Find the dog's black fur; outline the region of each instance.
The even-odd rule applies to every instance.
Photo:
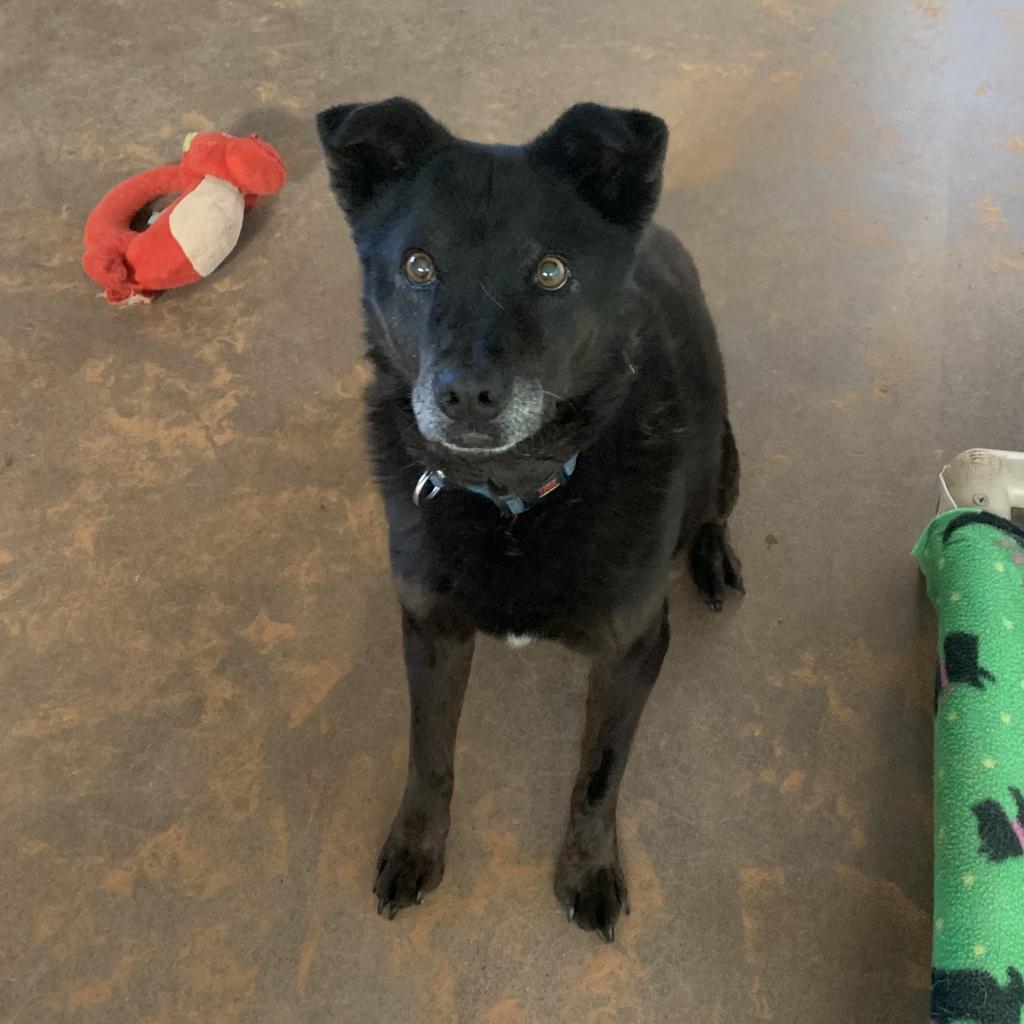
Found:
[[[669,642],[666,595],[670,560],[685,545],[700,596],[717,611],[729,586],[742,590],[738,564],[724,536],[738,487],[738,456],[728,420],[723,364],[694,263],[673,235],[649,223],[659,194],[668,129],[654,115],[581,103],[526,147],[483,146],[456,139],[413,102],[397,98],[383,103],[334,107],[317,118],[333,190],[350,223],[363,270],[366,332],[375,374],[368,390],[370,444],[388,516],[392,567],[401,604],[412,723],[407,790],[377,865],[378,910],[392,916],[441,882],[457,726],[477,630],[558,640],[590,656],[592,665],[583,750],[554,887],[571,920],[610,939],[627,898],[617,847],[615,808],[630,743]],[[576,470],[566,483],[517,518],[505,515],[491,500],[458,486],[486,483],[496,492],[531,493],[578,452]],[[433,403],[438,382],[457,378],[501,409],[470,423],[445,417]],[[571,271],[566,287],[548,292],[535,281],[534,270],[547,253],[560,257]],[[409,283],[402,264],[412,250],[429,253],[437,277],[427,285]],[[443,470],[448,486],[418,508],[412,498],[423,470]]]

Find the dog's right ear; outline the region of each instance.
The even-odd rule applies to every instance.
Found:
[[[377,103],[341,105],[323,111],[317,115],[317,128],[329,171],[331,186],[340,205],[350,219],[356,218],[380,193],[384,188],[416,170],[432,154],[453,141],[453,136],[413,101],[402,98],[394,98]]]

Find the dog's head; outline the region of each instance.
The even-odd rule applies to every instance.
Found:
[[[427,441],[464,454],[495,455],[536,435],[556,414],[558,407],[584,395],[609,374],[626,371],[621,307],[638,240],[657,203],[667,136],[666,125],[654,115],[587,104],[575,105],[534,141],[524,146],[485,146],[457,139],[416,104],[403,98],[372,104],[340,106],[323,111],[316,119],[333,190],[350,223],[364,272],[364,299],[375,358],[407,383],[419,431]]]

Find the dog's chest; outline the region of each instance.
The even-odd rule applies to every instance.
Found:
[[[501,637],[570,639],[586,629],[586,623],[616,608],[644,585],[664,545],[651,541],[660,532],[657,523],[648,520],[642,530],[621,516],[613,524],[563,509],[531,510],[515,519],[490,515],[468,500],[452,502],[443,521],[434,522],[429,562],[460,605],[469,613],[480,629]]]
[[[584,582],[588,574],[588,566],[569,550],[555,551],[545,545],[529,544],[520,539],[503,537],[478,546],[464,549],[451,567],[455,592],[462,605],[471,610],[479,626],[486,631],[502,636],[525,637],[550,636],[560,632],[560,624],[571,610],[577,614],[589,602]]]

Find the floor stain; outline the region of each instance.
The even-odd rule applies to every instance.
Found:
[[[263,871],[269,877],[284,876],[288,874],[289,867],[287,821],[284,805],[278,804],[272,813],[270,821],[270,826],[273,838],[273,846],[268,852],[263,863]]]
[[[762,948],[764,943],[775,941],[774,931],[770,924],[772,917],[771,904],[785,889],[785,873],[782,867],[745,867],[740,869],[738,895],[744,947],[744,956],[747,967],[749,1000],[757,1020],[774,1020],[772,1006],[760,965],[763,961]]]
[[[235,873],[211,854],[180,824],[174,824],[164,831],[151,836],[140,844],[135,855],[108,872],[102,883],[103,889],[131,898],[140,875],[194,897],[209,898],[218,894],[234,881]]]
[[[289,707],[289,727],[295,729],[302,725],[327,697],[338,683],[351,669],[351,653],[342,651],[336,660],[285,666],[285,671],[292,680],[286,697]]]
[[[135,955],[124,955],[108,977],[99,979],[71,990],[68,995],[68,1008],[73,1012],[88,1008],[106,1005],[113,999],[115,992],[122,990],[141,958]]]
[[[985,224],[991,227],[999,227],[1006,226],[1007,222],[998,204],[989,197],[984,197],[974,204],[978,210]]]
[[[289,622],[278,622],[271,620],[266,611],[262,608],[256,618],[242,631],[242,635],[246,637],[250,642],[261,647],[264,653],[268,652],[283,641],[293,639],[297,634],[296,628]]]
[[[185,976],[191,989],[205,1006],[209,1007],[211,1019],[228,1022],[237,1019],[246,1009],[252,999],[259,970],[256,966],[247,966],[231,947],[230,938],[231,926],[225,921],[194,931],[185,941],[182,956]]]

